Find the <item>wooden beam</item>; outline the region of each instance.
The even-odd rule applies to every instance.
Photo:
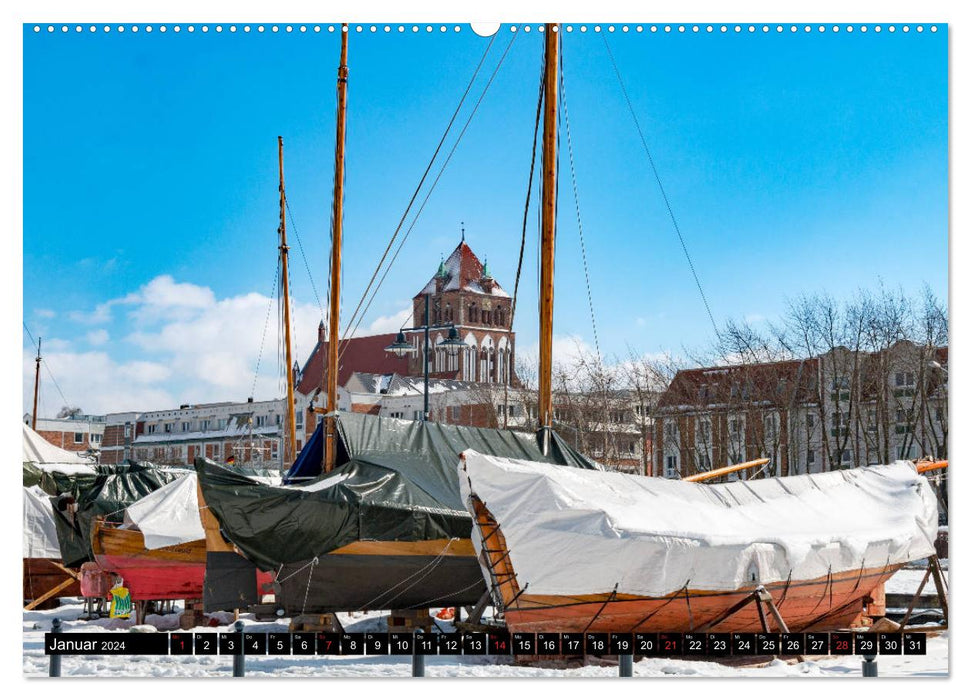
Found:
[[[948,466],[948,460],[941,460],[939,461],[920,461],[915,463],[915,466],[919,474],[942,469],[946,469]]]
[[[681,481],[694,482],[700,482],[715,478],[750,468],[763,466],[771,461],[767,458],[761,458],[755,460],[728,466],[684,477]]]
[[[337,83],[337,108],[335,162],[332,210],[332,237],[330,271],[330,301],[327,369],[324,375],[325,384],[322,388],[326,398],[326,413],[333,413],[337,408],[337,381],[339,354],[339,322],[341,279],[341,257],[343,222],[343,200],[344,196],[347,84],[348,73],[347,62],[347,43],[349,28],[347,24],[342,24],[341,49]],[[325,417],[324,434],[325,439],[323,472],[329,472],[334,468],[336,460],[336,419]]]

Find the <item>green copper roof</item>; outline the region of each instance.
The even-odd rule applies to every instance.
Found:
[[[444,258],[440,263],[436,276],[437,278],[441,278],[443,279],[448,277],[448,273],[444,264]]]

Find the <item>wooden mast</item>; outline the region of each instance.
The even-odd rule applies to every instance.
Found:
[[[544,454],[548,451],[549,434],[552,423],[552,342],[553,296],[557,168],[558,65],[559,57],[559,36],[557,24],[547,23],[545,27],[545,56],[542,190],[539,311],[540,315],[539,380],[538,412],[542,447]]]
[[[279,231],[280,243],[279,247],[282,265],[282,292],[284,307],[284,327],[287,387],[286,438],[284,444],[284,462],[288,467],[295,460],[296,434],[293,376],[293,365],[291,345],[291,331],[288,264],[288,247],[286,233],[286,201],[284,175],[283,148],[283,137],[278,135],[279,185],[280,217]]]
[[[347,64],[347,47],[348,25],[342,24],[341,51],[337,85],[337,110],[333,208],[332,252],[330,267],[330,298],[328,352],[324,391],[326,396],[326,414],[333,414],[337,408],[338,347],[339,343],[338,330],[339,320],[344,177],[344,161],[346,122],[347,84],[348,71]],[[325,419],[325,438],[324,471],[329,472],[334,468],[336,459],[336,421],[331,417]]]
[[[31,429],[36,431],[38,397],[40,376],[41,350],[41,344],[42,338],[38,337],[37,350],[35,361],[35,379],[33,401],[33,408],[31,418]]]

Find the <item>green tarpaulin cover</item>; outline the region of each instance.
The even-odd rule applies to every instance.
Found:
[[[537,435],[506,430],[475,428],[381,418],[365,414],[339,414],[338,419],[339,455],[347,455],[347,461],[329,474],[296,486],[268,486],[231,472],[206,459],[195,460],[205,501],[219,521],[225,536],[262,569],[269,570],[286,563],[308,560],[359,540],[412,541],[471,537],[472,521],[460,498],[457,467],[460,453],[469,448],[485,454],[591,469],[601,468],[552,434],[549,454],[543,456]]]
[[[130,463],[123,465],[103,465],[95,467],[96,474],[83,474],[69,475],[58,472],[45,472],[40,476],[39,485],[49,495],[54,506],[54,518],[63,561],[66,566],[75,567],[93,559],[90,542],[91,527],[96,516],[107,515],[110,521],[121,523],[123,519],[123,509],[184,473],[186,471],[164,470],[147,463]],[[58,507],[64,505],[62,495],[72,496],[77,505],[77,511],[73,515]]]

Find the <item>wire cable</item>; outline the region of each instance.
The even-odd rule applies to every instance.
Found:
[[[601,33],[602,38],[634,123],[657,183],[664,202],[678,237],[707,314],[717,337],[720,333],[698,275],[663,185],[660,176],[638,120],[624,82],[622,78],[605,34]]]

